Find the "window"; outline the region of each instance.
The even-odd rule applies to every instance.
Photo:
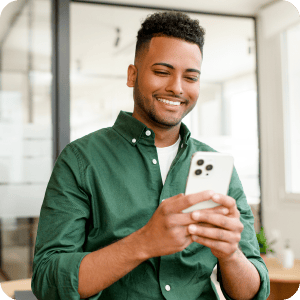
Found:
[[[52,168],[51,93],[51,0],[29,0],[20,5],[20,12],[11,2],[11,21],[7,9],[2,12],[8,19],[7,23],[0,30],[4,37],[0,41],[0,164],[0,267],[8,279],[14,280],[32,277],[32,268],[33,248],[40,209]]]
[[[298,50],[300,49],[300,24],[299,24],[290,28],[282,34],[283,66],[283,72],[284,100],[283,104],[285,125],[284,129],[285,151],[285,187],[286,193],[300,194],[300,155],[299,157],[300,149],[300,101],[300,62]]]

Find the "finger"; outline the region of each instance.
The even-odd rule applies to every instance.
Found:
[[[229,196],[220,194],[215,194],[212,196],[212,200],[217,203],[229,209],[229,212],[232,214],[237,214],[238,212],[238,210],[236,204],[236,200],[233,198]]]
[[[239,242],[241,238],[241,234],[239,232],[235,232],[214,227],[204,227],[200,225],[193,224],[188,226],[188,231],[191,235],[195,235],[199,237],[207,238],[215,240],[222,241],[229,243],[237,243]]]
[[[214,240],[202,237],[197,237],[199,236],[192,235],[192,240],[211,249],[211,250],[215,250],[220,252],[224,254],[225,255],[229,255],[233,253],[237,249],[237,245],[235,244],[231,244],[226,242]]]
[[[220,227],[217,227],[217,226],[206,223],[202,223],[201,221],[201,223],[198,222],[194,224],[198,224],[203,227],[218,228]]]
[[[205,201],[210,200],[215,193],[213,191],[209,190],[201,192],[198,193],[186,195],[182,195],[181,199],[176,199],[173,204],[174,213],[180,213],[185,209],[198,203]]]
[[[229,213],[229,209],[221,205],[219,205],[219,206],[211,208],[201,210],[201,211],[209,213],[217,213],[221,214],[226,215]]]
[[[167,218],[167,225],[165,225],[169,227],[182,226],[187,226],[191,224],[197,224],[198,222],[198,221],[193,219],[190,212],[185,214],[179,213],[181,214],[170,214]]]
[[[233,218],[219,214],[211,214],[199,211],[196,211],[192,213],[192,218],[200,223],[206,223],[217,226],[217,227],[233,231],[243,232],[242,231],[244,227],[242,223],[240,222],[239,218]]]

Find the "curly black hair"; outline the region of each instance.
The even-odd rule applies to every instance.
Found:
[[[203,58],[203,52],[205,29],[199,25],[199,21],[191,19],[187,14],[181,12],[175,11],[169,11],[167,12],[160,12],[149,15],[147,17],[142,24],[140,30],[138,31],[137,38],[136,49],[135,51],[136,57],[140,50],[144,49],[148,46],[151,39],[156,36],[165,36],[178,38],[198,45],[200,49]]]

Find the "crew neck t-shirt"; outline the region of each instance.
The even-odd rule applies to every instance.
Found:
[[[169,170],[174,159],[175,159],[181,139],[180,134],[179,137],[175,144],[174,144],[170,146],[161,148],[157,147],[157,151],[159,164],[160,167],[162,180],[163,184],[164,184]]]

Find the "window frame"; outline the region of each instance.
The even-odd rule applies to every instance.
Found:
[[[287,192],[287,175],[289,168],[288,164],[289,164],[288,160],[289,150],[291,146],[289,142],[289,134],[290,134],[288,130],[289,126],[289,99],[288,66],[288,56],[287,33],[289,29],[300,25],[300,20],[299,22],[288,27],[280,33],[281,59],[282,81],[282,101],[283,123],[283,137],[282,135],[283,143],[283,155],[282,159],[284,167],[284,171],[281,176],[280,196],[281,200],[286,203],[296,203],[300,204],[300,193]]]

